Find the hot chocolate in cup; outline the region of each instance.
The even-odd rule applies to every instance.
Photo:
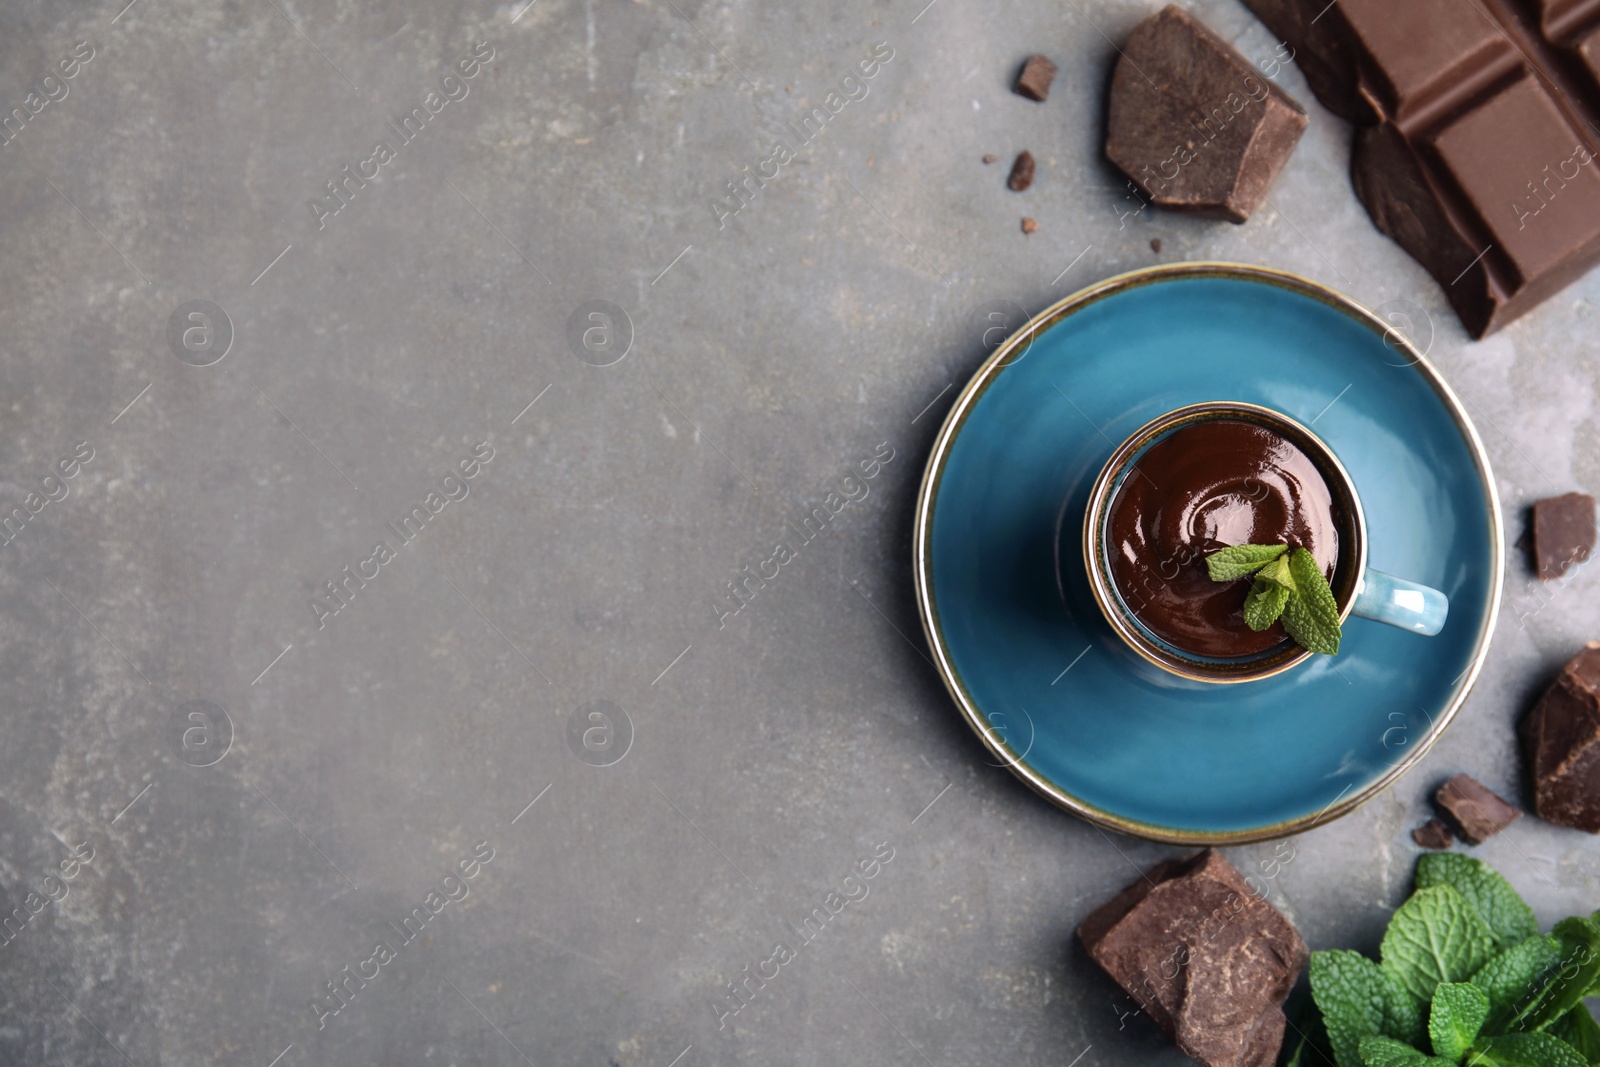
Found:
[[[1431,637],[1443,629],[1448,599],[1437,590],[1367,568],[1365,522],[1355,485],[1333,452],[1305,426],[1273,410],[1241,402],[1217,401],[1183,407],[1145,424],[1114,451],[1091,489],[1083,531],[1084,558],[1093,597],[1115,632],[1135,653],[1171,674],[1198,682],[1233,683],[1263,679],[1296,666],[1312,655],[1275,623],[1260,632],[1248,628],[1242,614],[1251,581],[1216,582],[1209,577],[1205,557],[1232,544],[1282,545],[1309,550],[1329,582],[1342,623],[1351,613]]]

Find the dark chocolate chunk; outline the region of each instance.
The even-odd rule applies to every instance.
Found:
[[[1600,122],[1600,32],[1594,0],[1491,0],[1463,9],[1457,0],[1343,0],[1330,9],[1324,0],[1245,0],[1294,51],[1293,58],[1324,105],[1357,124],[1351,170],[1355,189],[1377,225],[1434,275],[1471,334],[1480,337],[1531,309],[1600,262],[1600,163],[1596,135]]]
[[[1014,86],[1014,91],[1018,94],[1033,100],[1042,102],[1047,100],[1051,85],[1058,69],[1056,64],[1040,53],[1029,57],[1022,67]]]
[[[1441,820],[1435,817],[1411,832],[1412,840],[1422,848],[1432,850],[1444,850],[1450,848],[1454,840],[1454,835],[1448,826]]]
[[[1033,182],[1036,166],[1035,160],[1030,151],[1024,150],[1016,158],[1008,179],[1008,185],[1011,190],[1020,192],[1029,188]]]
[[[1575,492],[1538,501],[1533,505],[1532,542],[1537,576],[1544,581],[1560,578],[1574,565],[1588,561],[1596,539],[1596,506],[1594,496]]]
[[[1536,814],[1551,823],[1600,834],[1600,642],[1591,642],[1567,666],[1521,723],[1521,735],[1533,782]]]
[[[1021,221],[1021,229],[1024,234],[1031,234],[1038,231],[1038,224],[1035,219],[1028,217],[1023,217]]]
[[[1220,853],[1209,849],[1185,861],[1166,861],[1154,867],[1083,921],[1077,932],[1089,954],[1189,1056],[1207,1067],[1271,1067],[1277,1058],[1286,1025],[1281,1007],[1307,960],[1307,947],[1295,929],[1278,911],[1259,897]]]
[[[1151,240],[1150,245],[1152,252],[1159,254],[1162,249],[1162,242],[1160,238],[1155,238]]]
[[[1160,206],[1241,223],[1264,201],[1267,191],[1294,149],[1309,120],[1300,105],[1265,78],[1224,41],[1175,6],[1169,6],[1135,26],[1116,65],[1110,94],[1106,155],[1133,180],[1148,199]]]
[[[1434,801],[1451,819],[1460,837],[1469,844],[1477,845],[1498,833],[1521,817],[1523,813],[1467,774],[1456,774],[1445,782],[1435,794]]]

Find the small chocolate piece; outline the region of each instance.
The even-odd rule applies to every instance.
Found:
[[[1435,817],[1411,832],[1412,839],[1421,848],[1432,850],[1444,850],[1450,848],[1454,840],[1454,835],[1448,826],[1439,818]]]
[[[1024,150],[1016,158],[1008,179],[1008,185],[1011,190],[1021,192],[1029,188],[1033,182],[1036,166],[1035,160],[1030,151]]]
[[[1150,245],[1152,252],[1159,254],[1162,249],[1162,242],[1160,238],[1155,238],[1151,240]]]
[[[993,154],[986,154],[982,156],[982,162],[986,165],[991,164],[997,161],[998,157]]]
[[[1024,234],[1032,234],[1038,230],[1038,224],[1035,219],[1028,217],[1023,217],[1021,221],[1021,229]]]
[[[1435,803],[1450,816],[1462,840],[1471,845],[1477,845],[1498,833],[1521,817],[1523,813],[1467,774],[1456,774],[1441,785],[1434,797]]]
[[[1375,223],[1434,275],[1472,336],[1481,337],[1533,308],[1600,262],[1600,169],[1594,133],[1600,121],[1600,32],[1593,0],[1493,0],[1464,7],[1456,0],[1345,0],[1329,8],[1324,0],[1245,0],[1278,37],[1323,104],[1356,125],[1352,170],[1354,187]]]
[[[1574,565],[1588,561],[1596,539],[1596,506],[1594,496],[1575,492],[1537,501],[1533,506],[1532,545],[1538,579],[1548,581],[1562,577]]]
[[[1286,1023],[1281,1007],[1308,959],[1307,947],[1293,926],[1274,908],[1259,897],[1219,852],[1209,849],[1187,860],[1161,862],[1084,920],[1077,932],[1089,955],[1175,1040],[1181,1051],[1207,1067],[1271,1067],[1279,1052]]]
[[[1563,670],[1560,676],[1523,720],[1521,734],[1534,785],[1535,813],[1547,822],[1600,834],[1600,642],[1590,642]]]
[[[1050,88],[1058,69],[1056,64],[1040,53],[1029,57],[1022,67],[1014,86],[1014,91],[1018,94],[1030,99],[1041,102],[1047,100]]]
[[[1308,121],[1305,111],[1220,38],[1176,7],[1171,5],[1135,26],[1116,65],[1110,94],[1106,155],[1136,183],[1147,198],[1162,207],[1243,223],[1266,198],[1267,191],[1294,149]]]

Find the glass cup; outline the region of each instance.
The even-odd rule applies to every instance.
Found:
[[[1120,486],[1146,451],[1158,441],[1197,422],[1221,419],[1248,422],[1267,428],[1297,446],[1315,465],[1331,492],[1339,534],[1338,555],[1330,584],[1342,623],[1352,614],[1431,637],[1443,630],[1449,602],[1441,591],[1368,568],[1365,520],[1354,483],[1333,452],[1305,426],[1271,409],[1243,402],[1215,401],[1180,407],[1145,424],[1114,450],[1091,489],[1083,526],[1083,554],[1091,591],[1099,608],[1119,638],[1144,660],[1177,677],[1204,683],[1239,683],[1267,678],[1297,666],[1313,654],[1290,639],[1260,653],[1232,658],[1218,658],[1191,653],[1157,636],[1141,620],[1113,579],[1108,516]],[[1192,566],[1195,559],[1165,562]]]

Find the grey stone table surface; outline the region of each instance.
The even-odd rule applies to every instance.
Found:
[[[0,551],[0,880],[8,913],[65,861],[75,875],[0,950],[0,1061],[9,1064],[618,1064],[1136,1064],[1185,1062],[1086,959],[1070,931],[1142,866],[1183,850],[1105,835],[1048,805],[987,759],[925,660],[911,589],[909,525],[923,462],[950,399],[984,356],[970,317],[989,300],[1037,309],[1096,278],[1157,262],[1218,258],[1289,268],[1404,314],[1471,408],[1492,455],[1512,538],[1532,498],[1596,484],[1596,274],[1489,341],[1468,340],[1431,279],[1373,227],[1349,188],[1349,128],[1317,106],[1269,33],[1233,0],[1191,6],[1309,108],[1312,123],[1263,210],[1243,227],[1139,211],[1097,147],[1114,43],[1157,2],[627,0],[15,1],[0,6],[0,113],[24,108],[0,153],[0,499],[30,515]],[[1513,724],[1554,670],[1600,627],[1594,567],[1552,594],[1513,557],[1491,657],[1458,722],[1410,776],[1344,819],[1300,836],[1270,892],[1314,947],[1374,948],[1387,914],[1406,892],[1429,787],[1458,769],[1518,796]],[[1545,922],[1600,903],[1600,846],[1528,818],[1478,851],[1524,888]],[[890,457],[869,489],[734,617],[726,586],[874,452]],[[718,1016],[728,984],[875,855],[870,888],[735,1016]],[[1008,79],[1033,50],[1062,66],[1048,104],[1013,96]],[[620,308],[583,347],[569,344],[569,320],[593,300]],[[1023,147],[1040,160],[1033,190],[1008,192],[1004,165]],[[833,91],[843,106],[809,143],[793,129]],[[727,184],[763,167],[777,175],[741,202]],[[1241,869],[1272,859],[1271,844],[1227,850]],[[429,522],[408,541],[390,532],[418,505]]]

